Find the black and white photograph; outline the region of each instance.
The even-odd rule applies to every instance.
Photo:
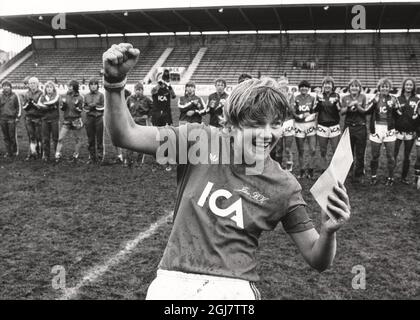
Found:
[[[152,312],[157,318],[256,317],[264,307],[255,300],[420,300],[420,1],[343,1],[233,0],[89,1],[17,0],[0,6],[0,300],[105,300],[166,301]],[[192,301],[207,300],[205,307]]]

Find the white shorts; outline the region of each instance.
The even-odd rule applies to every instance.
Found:
[[[416,146],[419,147],[420,147],[420,136],[418,136],[416,140]]]
[[[197,274],[193,274],[176,271],[171,271],[159,269],[157,272],[157,276],[150,285],[147,292],[146,300],[256,300],[260,299],[260,295],[253,282],[246,281],[246,280]]]
[[[341,133],[340,125],[339,124],[332,126],[329,127],[320,125],[318,123],[317,130],[317,135],[321,137],[328,138],[333,138],[339,136]]]
[[[406,141],[413,140],[414,138],[415,133],[413,132],[405,132],[395,131],[396,135],[396,139]]]
[[[291,136],[295,136],[295,126],[294,119],[290,119],[286,121],[285,121],[282,126],[282,137],[285,136],[283,137]]]
[[[396,140],[396,136],[395,131],[394,129],[390,130],[389,131],[387,125],[375,124],[375,134],[370,134],[369,139],[371,141],[376,143],[391,142],[395,142]]]
[[[304,138],[310,136],[314,136],[316,133],[316,123],[315,121],[307,122],[296,122],[295,120],[295,137],[300,138]]]

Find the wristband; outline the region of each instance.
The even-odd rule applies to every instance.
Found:
[[[107,79],[106,80],[104,76],[104,83],[103,81],[104,88],[105,90],[110,91],[120,91],[125,87],[127,80],[127,79],[125,76],[122,81],[118,82],[108,82]]]

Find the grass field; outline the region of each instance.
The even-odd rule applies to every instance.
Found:
[[[140,167],[126,168],[119,165],[101,166],[65,162],[58,164],[44,164],[39,161],[23,162],[27,147],[27,138],[21,121],[18,132],[21,154],[15,163],[0,159],[0,238],[0,299],[57,299],[62,297],[63,291],[52,287],[52,267],[59,264],[66,269],[66,288],[75,287],[92,267],[103,264],[124,248],[125,244],[172,210],[175,201],[176,171],[167,172],[161,168],[152,172],[152,158]],[[306,265],[289,238],[280,226],[273,232],[262,235],[258,254],[260,281],[259,286],[263,299],[420,299],[419,239],[420,231],[420,192],[413,187],[397,183],[390,188],[382,184],[372,187],[368,185],[355,185],[347,182],[352,208],[352,217],[347,226],[337,234],[338,246],[336,259],[332,268],[320,274]],[[72,299],[144,299],[148,286],[153,279],[171,229],[171,224],[165,222],[150,236],[141,241],[126,257],[91,282],[84,282]],[[319,225],[320,210],[308,191],[314,182],[303,179],[301,183],[314,221]],[[366,271],[366,290],[352,288],[353,266],[362,265]],[[71,156],[71,147],[67,142],[64,151],[66,156]],[[87,161],[87,149],[84,145],[81,157]],[[4,147],[1,143],[0,154],[4,154]],[[381,169],[386,166],[382,158]],[[367,164],[370,159],[368,149]],[[397,175],[400,171],[400,159]]]

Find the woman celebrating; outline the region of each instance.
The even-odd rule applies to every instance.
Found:
[[[376,185],[378,181],[377,178],[377,171],[379,162],[379,158],[382,144],[385,145],[387,159],[388,175],[385,185],[392,186],[394,182],[394,172],[395,164],[394,151],[396,138],[395,131],[395,115],[397,108],[397,99],[389,94],[392,87],[392,83],[388,78],[383,78],[379,80],[377,88],[379,93],[377,93],[373,99],[371,99],[366,108],[366,111],[371,114],[370,125],[369,124],[372,157],[371,164],[371,184]]]
[[[340,113],[345,116],[345,128],[349,128],[350,141],[353,154],[356,159],[354,169],[354,173],[353,182],[358,183],[365,173],[364,166],[367,135],[366,122],[366,112],[365,108],[366,104],[366,96],[361,93],[362,89],[362,86],[360,81],[356,79],[352,79],[349,84],[348,87],[349,94],[343,97],[341,102],[342,108]]]
[[[339,94],[335,93],[334,79],[331,77],[325,77],[322,82],[322,87],[323,91],[321,95],[317,95],[317,102],[314,111],[318,113],[318,118],[317,133],[322,162],[322,169],[325,170],[328,165],[327,159],[326,159],[328,143],[330,140],[333,154],[337,147],[341,134],[339,122],[340,122],[340,115],[339,111],[341,110],[340,99]]]
[[[50,138],[52,138],[53,144],[53,154],[55,154],[58,142],[59,126],[59,110],[60,98],[58,94],[55,86],[52,81],[49,81],[45,84],[44,93],[40,98],[38,102],[40,109],[44,111],[42,118],[41,130],[42,134],[42,145],[43,149],[42,160],[45,161],[49,161],[50,157]]]
[[[420,100],[415,94],[416,90],[415,78],[408,77],[403,80],[401,94],[397,99],[398,103],[398,109],[395,115],[395,120],[396,138],[394,154],[395,162],[397,159],[401,144],[404,143],[404,154],[401,178],[401,182],[405,184],[410,184],[409,180],[406,179],[409,171],[410,161],[410,155],[415,139],[414,135],[415,135],[417,121],[415,112],[418,108]]]
[[[258,240],[263,230],[273,230],[280,220],[310,266],[323,271],[332,263],[336,248],[336,232],[350,217],[349,201],[345,189],[341,184],[330,193],[328,209],[337,219],[327,219],[324,212],[320,235],[315,229],[307,213],[305,203],[302,198],[300,185],[290,173],[283,170],[269,155],[278,138],[288,103],[273,79],[251,79],[238,85],[229,97],[224,110],[223,129],[201,124],[188,124],[177,127],[148,127],[135,124],[126,107],[122,94],[127,74],[137,62],[139,51],[128,44],[114,45],[103,55],[106,93],[105,122],[115,143],[122,147],[156,155],[163,143],[169,142],[175,149],[175,158],[182,162],[185,147],[191,146],[190,132],[201,133],[196,142],[204,144],[200,151],[200,157],[206,144],[216,141],[220,143],[220,151],[230,147],[233,153],[248,157],[252,148],[258,152],[252,154],[254,161],[264,161],[263,170],[256,174],[250,174],[248,165],[241,163],[220,164],[219,153],[205,153],[205,159],[213,161],[211,165],[189,161],[179,167],[179,186],[176,204],[174,225],[155,279],[148,289],[147,299],[255,299],[260,296],[254,284],[259,278],[256,270],[257,262],[255,254],[258,248]],[[253,147],[241,149],[241,139],[251,139]],[[169,138],[163,142],[158,136]]]

